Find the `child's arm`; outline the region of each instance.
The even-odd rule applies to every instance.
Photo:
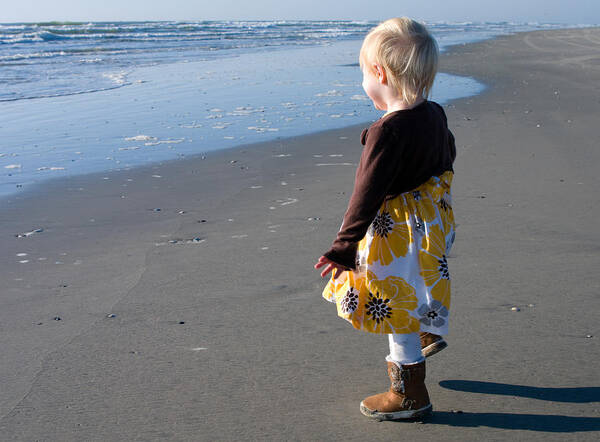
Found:
[[[402,140],[381,124],[375,124],[369,130],[356,174],[354,189],[345,214],[342,226],[330,250],[323,254],[316,265],[322,263],[318,268],[329,263],[323,274],[329,273],[333,269],[341,270],[356,269],[355,259],[359,241],[364,237],[369,226],[377,214],[394,179],[400,171],[401,155],[404,148]]]

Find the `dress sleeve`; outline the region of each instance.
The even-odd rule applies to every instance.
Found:
[[[400,171],[401,153],[404,146],[382,125],[372,126],[363,138],[365,145],[359,163],[356,174],[354,187],[342,225],[332,246],[323,256],[349,269],[356,269],[356,254],[359,242],[365,235],[369,226],[374,219],[395,177]]]

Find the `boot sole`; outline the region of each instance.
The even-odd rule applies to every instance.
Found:
[[[422,351],[422,355],[426,358],[432,356],[446,348],[448,345],[443,339],[441,340],[433,343],[428,346],[423,348]]]
[[[428,416],[432,414],[433,409],[431,403],[427,406],[417,410],[409,410],[393,412],[380,412],[376,410],[372,410],[364,406],[362,401],[360,405],[360,410],[362,414],[368,417],[379,421],[396,420],[405,420],[420,419]]]

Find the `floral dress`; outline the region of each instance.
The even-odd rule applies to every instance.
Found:
[[[355,328],[368,332],[384,334],[401,334],[423,331],[442,335],[447,334],[451,291],[451,282],[447,260],[455,235],[455,226],[451,200],[451,185],[453,173],[447,170],[442,175],[431,177],[428,181],[411,191],[403,193],[383,203],[358,247],[356,269],[343,272],[337,279],[331,278],[323,292],[324,299],[337,304],[338,315],[351,323]]]

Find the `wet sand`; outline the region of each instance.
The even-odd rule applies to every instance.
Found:
[[[354,331],[320,295],[324,283],[311,266],[335,235],[349,196],[360,151],[359,126],[252,146],[131,170],[55,180],[17,197],[0,200],[0,353],[0,438],[4,440],[394,440],[597,440],[600,435],[600,363],[598,316],[600,281],[599,186],[600,28],[527,33],[455,48],[442,57],[441,70],[475,77],[489,86],[482,95],[454,102],[446,107],[458,148],[453,194],[459,234],[449,262],[454,288],[448,349],[429,360],[427,382],[435,412],[426,425],[372,421],[359,414],[360,399],[389,387],[385,371],[386,338]]]

